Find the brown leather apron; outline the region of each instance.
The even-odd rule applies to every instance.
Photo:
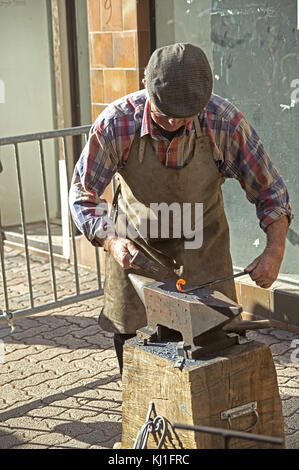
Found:
[[[210,280],[229,276],[233,271],[230,253],[229,230],[224,208],[221,187],[224,181],[216,166],[211,149],[209,137],[201,134],[198,118],[194,118],[195,129],[180,137],[178,151],[188,152],[188,163],[181,169],[168,168],[159,161],[151,143],[151,137],[147,135],[141,138],[138,132],[134,138],[126,165],[119,172],[121,196],[118,200],[120,207],[126,205],[126,218],[138,228],[138,214],[131,210],[135,203],[142,204],[146,212],[152,203],[178,203],[182,207],[183,203],[191,203],[192,208],[197,203],[203,203],[203,242],[201,248],[189,249],[184,248],[185,238],[152,238],[141,236],[132,241],[148,255],[173,270],[173,272],[193,284],[199,284]],[[106,271],[104,289],[104,306],[99,319],[100,326],[107,331],[125,334],[134,334],[137,329],[147,324],[145,310],[127,275],[132,272],[147,275],[139,270],[124,270],[109,253],[106,253]],[[234,280],[217,284],[217,290],[236,301]],[[170,219],[170,235],[173,229]]]

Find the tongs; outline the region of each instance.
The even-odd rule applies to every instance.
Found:
[[[220,279],[218,279],[211,281],[206,282],[198,286],[197,286],[187,289],[182,288],[181,286],[186,284],[186,281],[183,279],[178,279],[176,286],[179,291],[185,293],[189,293],[213,284],[215,284],[229,280],[248,274],[250,274],[246,271],[244,270],[240,272]]]

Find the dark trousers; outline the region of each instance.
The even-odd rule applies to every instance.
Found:
[[[119,334],[115,333],[114,336],[114,345],[119,365],[120,373],[122,376],[123,366],[123,347],[126,340],[131,338],[135,336],[135,334]]]

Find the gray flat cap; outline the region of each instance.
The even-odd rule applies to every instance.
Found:
[[[156,49],[152,55],[146,68],[146,87],[150,100],[159,111],[171,117],[190,117],[199,113],[207,104],[211,96],[213,83],[212,72],[207,57],[200,47],[186,43],[178,43]]]

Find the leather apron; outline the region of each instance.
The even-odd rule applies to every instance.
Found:
[[[141,138],[139,132],[135,135],[126,164],[118,173],[121,189],[121,195],[118,199],[118,204],[125,207],[127,220],[138,227],[136,223],[138,216],[131,208],[135,203],[142,204],[147,212],[151,203],[179,203],[182,209],[183,203],[191,203],[192,207],[197,203],[203,203],[203,242],[200,248],[185,249],[185,238],[152,238],[141,236],[132,240],[136,246],[148,256],[172,270],[174,274],[195,285],[211,280],[228,276],[234,272],[230,253],[229,229],[225,214],[221,186],[225,179],[218,170],[212,154],[209,136],[202,135],[197,116],[194,120],[194,129],[179,138],[179,151],[188,152],[188,163],[181,169],[168,168],[160,162],[151,144],[151,137],[147,135]],[[125,270],[118,264],[110,254],[106,252],[104,294],[104,305],[99,320],[100,327],[107,331],[124,334],[134,334],[136,330],[147,324],[145,308],[134,289],[128,277],[129,273],[141,274],[148,277],[148,273],[133,269]],[[236,302],[234,280],[217,284],[217,290]],[[173,221],[169,220],[171,233]]]

